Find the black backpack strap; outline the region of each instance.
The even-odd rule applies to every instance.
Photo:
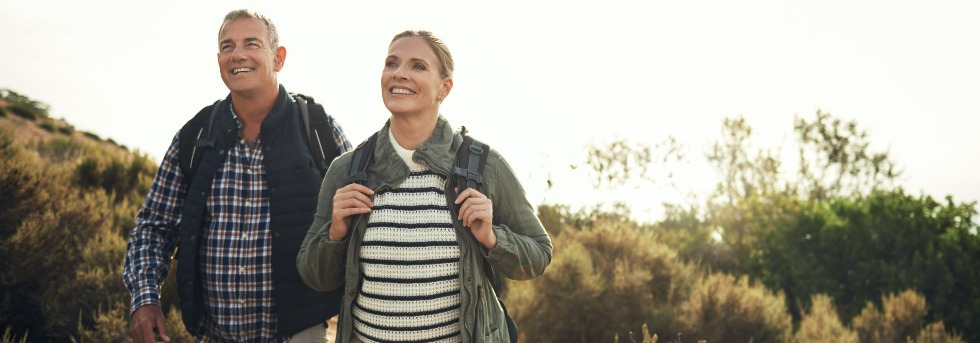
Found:
[[[317,166],[321,170],[321,174],[325,174],[327,168],[334,158],[340,154],[334,135],[334,127],[332,118],[326,113],[322,105],[315,103],[312,97],[297,93],[293,95],[297,102],[305,130],[304,131],[311,154]]]
[[[457,195],[468,188],[474,188],[479,190],[483,183],[483,179],[482,175],[489,152],[489,146],[469,136],[464,133],[462,142],[456,153],[456,162],[452,172],[454,180],[454,185],[458,188]]]
[[[468,188],[474,188],[480,190],[484,183],[483,175],[490,150],[489,146],[467,135],[465,129],[461,130],[463,141],[457,151],[455,164],[452,174],[454,184],[458,189],[457,195]],[[500,275],[495,272],[488,260],[484,259],[484,271],[491,284],[501,306],[504,312],[511,342],[517,342],[518,328],[500,297],[503,290],[503,281]],[[455,213],[459,213],[459,206],[455,206]]]
[[[366,171],[372,157],[377,138],[379,134],[376,132],[366,140],[356,147],[352,155],[352,160],[348,174],[348,176],[345,180],[345,184],[356,183],[366,185],[368,180]]]
[[[186,183],[189,184],[195,174],[197,166],[203,154],[203,149],[215,147],[215,140],[212,136],[212,130],[215,119],[225,103],[223,99],[219,99],[213,104],[203,108],[189,121],[185,125],[180,131],[179,144],[179,166]]]

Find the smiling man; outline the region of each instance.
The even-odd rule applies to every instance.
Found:
[[[313,219],[319,188],[328,163],[351,147],[339,126],[309,97],[289,94],[276,78],[286,59],[286,48],[280,45],[275,25],[264,15],[248,10],[236,10],[227,14],[219,30],[217,58],[220,76],[231,93],[223,100],[204,108],[178,132],[167,152],[130,235],[124,265],[124,281],[132,296],[131,336],[134,342],[170,341],[160,305],[160,285],[168,273],[172,256],[177,256],[177,285],[183,322],[197,342],[326,342],[326,321],[338,312],[339,292],[327,293],[316,292],[302,282],[294,265],[298,249]]]

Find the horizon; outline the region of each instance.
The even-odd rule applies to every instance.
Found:
[[[658,220],[664,201],[685,201],[684,190],[706,195],[719,180],[703,158],[711,141],[719,139],[723,119],[743,116],[754,131],[753,148],[779,149],[785,166],[794,166],[792,122],[798,116],[810,120],[819,109],[868,131],[873,151],[885,150],[905,172],[899,184],[909,193],[976,203],[980,196],[980,159],[973,157],[980,146],[980,105],[975,100],[980,91],[980,33],[974,19],[980,17],[980,2],[952,1],[924,4],[911,1],[785,3],[774,0],[735,4],[720,1],[639,5],[630,3],[568,4],[506,2],[464,6],[441,1],[413,8],[394,2],[364,4],[244,3],[273,19],[289,54],[278,80],[290,91],[311,95],[336,118],[354,145],[382,126],[388,115],[380,100],[377,85],[387,45],[393,35],[407,28],[429,29],[446,41],[456,62],[455,87],[440,110],[454,126],[464,126],[510,161],[534,205],[544,203],[580,206],[617,200],[633,203],[636,218]],[[115,1],[61,3],[47,0],[29,3],[0,1],[0,30],[12,41],[0,48],[0,88],[7,88],[52,106],[50,115],[144,153],[158,164],[178,128],[202,107],[228,94],[215,68],[216,32],[225,13],[241,6],[241,2],[144,4]],[[675,170],[681,191],[657,185],[637,189],[593,190],[582,168],[587,147],[620,139],[651,146],[673,136],[685,147],[690,163]]]

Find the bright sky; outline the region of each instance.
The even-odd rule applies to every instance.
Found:
[[[532,203],[590,204],[613,198],[632,202],[640,219],[657,219],[662,200],[676,201],[688,191],[706,194],[719,179],[703,162],[710,143],[719,138],[723,117],[744,116],[756,131],[755,146],[794,152],[793,116],[813,119],[818,108],[868,129],[877,150],[888,149],[905,171],[904,187],[913,194],[952,195],[959,201],[980,201],[980,62],[980,1],[589,1],[496,1],[479,3],[451,1],[277,2],[231,1],[0,1],[0,88],[10,88],[51,105],[51,115],[140,151],[159,161],[178,128],[202,107],[227,94],[216,67],[217,31],[224,13],[244,6],[264,12],[276,22],[288,56],[279,80],[291,91],[312,95],[336,117],[352,140],[360,141],[382,125],[389,115],[380,100],[380,73],[390,37],[405,29],[428,29],[447,41],[456,61],[455,87],[441,110],[454,126],[462,125],[503,153],[523,180]],[[673,135],[687,148],[688,163],[674,166],[680,191],[661,185],[595,192],[581,168],[573,172],[568,165],[583,163],[588,144],[605,144],[619,137],[651,146]],[[551,190],[545,185],[549,176],[555,183]]]

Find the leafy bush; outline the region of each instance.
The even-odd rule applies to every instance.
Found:
[[[55,163],[74,161],[82,156],[87,151],[86,148],[78,143],[70,137],[53,137],[53,138],[38,145],[37,149],[39,154],[43,157]]]
[[[861,342],[880,343],[923,342],[962,342],[961,338],[945,333],[942,321],[925,327],[923,326],[927,312],[926,299],[921,295],[909,289],[898,294],[889,294],[882,297],[882,311],[878,310],[873,303],[868,302],[860,315],[854,318],[852,325]],[[921,335],[923,340],[918,340]]]
[[[38,109],[24,104],[14,103],[8,108],[12,113],[23,118],[30,120],[37,120],[38,118],[43,116]]]
[[[0,117],[6,117],[7,115],[7,109],[5,107],[1,106],[0,107]]]
[[[49,120],[45,120],[40,122],[42,123],[37,126],[40,126],[45,131],[49,132],[53,132],[55,131],[54,122],[53,122]]]
[[[799,326],[798,330],[793,337],[792,342],[797,343],[820,343],[824,342],[829,343],[859,343],[857,334],[846,327],[842,323],[830,297],[819,293],[812,298],[810,311],[804,314]]]
[[[792,333],[792,320],[785,307],[785,299],[782,294],[774,293],[758,283],[750,283],[746,277],[736,278],[728,274],[714,273],[704,277],[703,281],[694,283],[689,302],[678,318],[681,330],[685,336],[715,342],[786,342]]]
[[[608,341],[618,334],[623,335],[640,329],[644,323],[651,323],[653,327],[668,330],[672,325],[674,308],[683,302],[685,292],[684,288],[693,277],[694,268],[678,260],[673,251],[657,242],[651,233],[637,231],[634,226],[599,222],[591,230],[566,230],[554,239],[555,255],[547,272],[533,282],[512,282],[504,300],[521,329],[522,340],[532,342],[593,342]]]
[[[98,135],[94,133],[87,131],[82,131],[83,135],[98,142],[102,142],[102,138]]]
[[[57,131],[65,135],[70,135],[74,132],[74,128],[70,126],[60,126]]]
[[[0,274],[0,322],[10,327],[14,333],[31,332],[33,339],[40,341],[65,341],[72,336],[86,341],[103,341],[126,333],[129,295],[122,284],[119,263],[125,249],[127,231],[143,198],[130,195],[148,189],[154,167],[145,157],[122,154],[95,146],[89,147],[75,145],[69,137],[58,137],[37,146],[38,154],[7,153],[26,146],[12,143],[12,136],[7,130],[0,130],[0,197],[0,261],[4,261]],[[98,155],[95,161],[116,161],[122,170],[110,169],[109,175],[122,182],[109,182],[116,200],[100,187],[77,187],[75,165],[66,163],[54,163],[55,159],[68,159],[77,154],[83,159]]]

